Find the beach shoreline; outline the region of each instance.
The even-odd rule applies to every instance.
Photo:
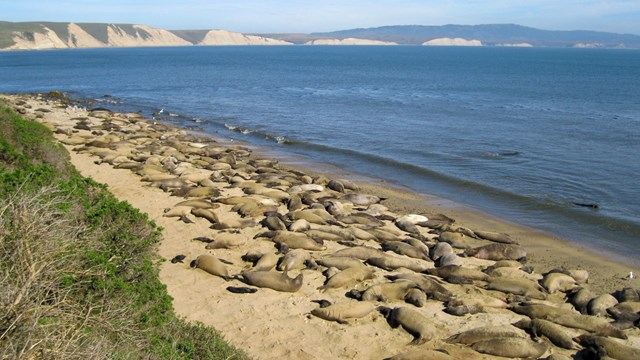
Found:
[[[325,281],[319,271],[299,270],[306,275],[302,290],[294,294],[262,290],[256,295],[237,295],[224,290],[229,282],[189,268],[188,264],[174,264],[167,261],[160,265],[160,280],[166,284],[177,314],[215,327],[233,344],[246,350],[252,358],[270,358],[282,355],[290,358],[380,358],[412,349],[406,345],[410,337],[398,330],[389,331],[388,326],[378,315],[351,322],[347,327],[310,316],[309,311],[316,307],[309,299],[330,298],[334,302],[344,298],[344,291],[333,290],[319,295],[316,287]],[[577,247],[569,242],[540,231],[504,221],[433,196],[418,194],[374,178],[371,182],[358,182],[363,194],[374,194],[384,199],[382,202],[394,214],[422,214],[428,217],[439,213],[455,219],[455,224],[471,229],[507,233],[527,250],[527,264],[533,267],[536,276],[554,268],[589,270],[589,287],[594,293],[611,293],[624,287],[640,288],[640,280],[624,278],[631,271],[636,273],[639,269],[599,253]],[[202,243],[191,240],[196,236],[211,235],[210,223],[196,218],[195,224],[186,224],[174,218],[164,217],[164,209],[171,208],[180,200],[156,187],[144,186],[139,177],[126,169],[118,169],[90,154],[74,151],[79,146],[67,144],[72,162],[83,175],[108,185],[110,191],[120,199],[149,214],[150,218],[163,228],[164,239],[157,249],[161,257],[168,260],[182,253],[190,260],[206,252]],[[14,103],[14,107],[19,107],[31,118],[38,118],[53,129],[69,128],[78,121],[74,117],[95,119],[82,109],[77,110],[29,95],[2,95]],[[441,303],[431,302],[424,309],[433,313],[441,339],[479,324],[504,325],[514,322],[521,317],[505,309],[497,309],[470,317],[453,317],[442,312]],[[248,265],[239,259],[249,248],[241,246],[239,249],[217,249],[210,252],[234,264],[229,266],[235,274]],[[317,172],[318,169],[309,169],[294,162],[280,161],[280,170],[292,169],[314,177],[323,176],[330,179],[345,177],[348,173]],[[451,347],[440,340],[427,344],[427,348],[442,348],[471,358],[491,358],[469,350]],[[248,241],[261,252],[271,251],[274,245],[264,241]],[[464,257],[465,265],[483,267],[490,265],[490,261]],[[270,153],[261,154],[258,146],[247,146],[252,149],[252,158],[270,159]],[[232,146],[242,149],[245,145],[234,141],[217,140],[221,147]],[[326,242],[327,250],[324,253],[338,250],[342,247],[332,242]],[[640,345],[640,337],[636,328],[630,341],[636,346]],[[237,229],[240,234],[253,237],[258,230]],[[60,131],[56,135],[60,139],[68,139],[70,132]],[[167,126],[174,135],[188,132]],[[237,195],[240,189],[226,188],[223,191]],[[21,100],[32,107],[15,106]],[[151,120],[135,119],[136,122],[149,123]]]

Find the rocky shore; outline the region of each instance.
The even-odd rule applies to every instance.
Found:
[[[261,156],[254,148],[223,139],[216,139],[145,119],[136,113],[117,114],[105,109],[88,110],[74,106],[68,99],[43,95],[5,95],[17,111],[48,126],[68,149],[79,172],[107,185],[113,194],[149,214],[164,230],[158,253],[167,260],[161,266],[161,280],[166,284],[178,315],[216,327],[230,342],[258,360],[279,357],[302,359],[394,359],[589,358],[640,359],[640,298],[638,280],[624,277],[637,269],[575,247],[559,239],[463,209],[440,207],[435,200],[380,184],[355,182],[332,174],[324,174],[280,164],[276,159]]]

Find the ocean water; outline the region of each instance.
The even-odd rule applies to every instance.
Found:
[[[608,250],[634,262],[640,253],[640,51],[589,49],[446,48],[410,46],[385,47],[216,47],[101,49],[25,52],[0,52],[0,92],[67,91],[73,96],[99,99],[99,106],[122,110],[141,110],[162,120],[276,149],[315,162],[329,163],[359,174],[382,178],[421,192],[447,198],[509,220],[547,230],[580,244]],[[579,206],[575,203],[598,204],[598,209]]]

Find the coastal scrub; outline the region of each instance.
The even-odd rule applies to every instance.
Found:
[[[0,359],[32,358],[199,359],[245,359],[245,355],[230,346],[212,329],[198,323],[188,323],[173,313],[171,298],[158,278],[158,263],[163,260],[156,255],[155,245],[160,239],[160,229],[142,213],[127,203],[118,201],[104,186],[81,176],[69,162],[69,155],[63,147],[53,141],[52,133],[43,125],[23,118],[0,102]]]

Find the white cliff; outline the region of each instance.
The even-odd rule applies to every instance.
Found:
[[[43,27],[43,32],[13,32],[13,39],[15,44],[7,48],[7,50],[29,50],[52,49],[68,48],[67,44],[62,40],[58,36],[54,31],[46,27]]]
[[[258,36],[250,35],[222,30],[212,30],[207,33],[202,41],[197,44],[198,45],[212,46],[219,45],[292,45],[292,43],[280,40]]]
[[[367,39],[349,38],[343,39],[319,39],[306,42],[305,45],[397,45],[397,43],[393,42],[374,40]]]
[[[108,46],[113,47],[134,47],[157,46],[183,46],[192,45],[191,43],[181,38],[166,30],[158,29],[143,25],[133,25],[132,27],[136,30],[135,35],[129,34],[123,28],[112,24],[107,27],[108,39]]]
[[[483,46],[482,42],[478,40],[468,40],[461,38],[436,38],[422,43],[422,45],[429,46]]]

